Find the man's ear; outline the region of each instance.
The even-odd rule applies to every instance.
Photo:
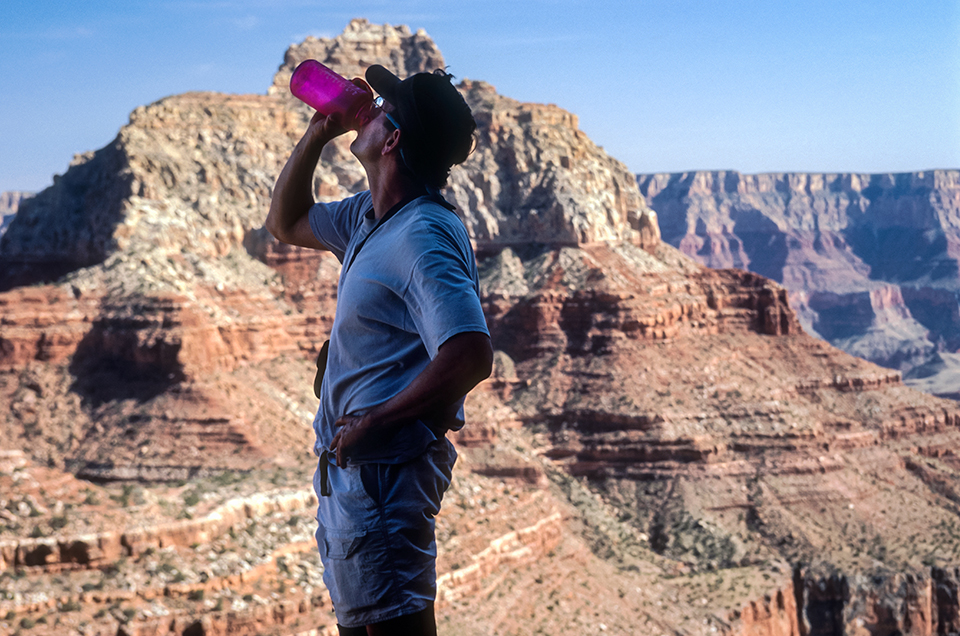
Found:
[[[397,129],[394,129],[384,142],[381,151],[382,155],[387,155],[395,149],[399,149],[401,131]]]

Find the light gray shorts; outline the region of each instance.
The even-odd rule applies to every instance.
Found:
[[[443,437],[429,445],[421,456],[402,464],[351,464],[339,469],[334,462],[327,469],[327,497],[321,494],[322,465],[315,473],[314,486],[319,499],[317,541],[324,568],[323,579],[331,596],[339,625],[346,627],[358,627],[421,611],[436,598],[436,558],[435,519],[444,493],[449,486],[457,454],[452,444]]]

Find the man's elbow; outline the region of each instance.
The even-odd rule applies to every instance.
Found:
[[[475,355],[473,359],[474,365],[473,371],[477,384],[491,376],[493,369],[493,360],[494,354],[490,338],[484,334],[477,334],[481,337],[476,338]]]
[[[264,225],[265,229],[275,238],[279,241],[286,243],[284,228],[277,222],[278,215],[272,206],[265,220]]]
[[[489,336],[483,332],[464,332],[453,337],[440,347],[440,352],[444,359],[445,372],[450,374],[455,380],[462,396],[491,375],[493,366],[493,350]]]
[[[301,207],[284,201],[278,197],[273,197],[264,224],[265,229],[275,238],[281,242],[294,245],[298,244],[298,227],[309,212],[309,206]]]

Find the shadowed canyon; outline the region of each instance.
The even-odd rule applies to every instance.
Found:
[[[477,150],[453,174],[445,196],[456,205],[477,248],[484,308],[496,351],[494,374],[467,398],[468,425],[453,437],[461,455],[438,522],[438,623],[442,634],[622,634],[784,636],[952,634],[960,631],[960,406],[905,386],[900,373],[853,356],[805,332],[802,324],[823,333],[830,314],[826,300],[792,299],[774,265],[762,270],[745,234],[706,251],[731,257],[711,270],[670,244],[681,232],[664,220],[654,191],[580,132],[576,116],[556,106],[516,102],[482,81],[463,79],[459,86],[479,122]],[[279,245],[262,227],[274,181],[312,114],[286,90],[293,67],[312,57],[351,77],[377,62],[402,75],[445,66],[442,54],[425,32],[353,20],[336,38],[310,39],[289,48],[266,94],[183,93],[137,108],[109,146],[78,155],[51,187],[21,202],[0,246],[0,633],[154,636],[336,634],[314,540],[312,475],[313,360],[333,321],[339,265],[332,255]],[[349,151],[349,136],[326,147],[314,179],[317,197],[330,201],[365,189],[364,173]]]

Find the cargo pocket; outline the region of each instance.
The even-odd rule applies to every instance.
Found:
[[[327,587],[338,613],[359,611],[374,606],[383,595],[383,573],[378,572],[378,564],[382,564],[383,554],[378,554],[377,543],[377,533],[354,529],[325,529],[321,526],[317,533],[318,545],[324,565],[323,580]]]
[[[323,536],[320,547],[323,555],[332,559],[341,560],[348,559],[356,553],[362,543],[366,533],[365,531],[349,530],[322,529]]]

